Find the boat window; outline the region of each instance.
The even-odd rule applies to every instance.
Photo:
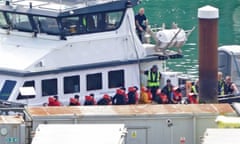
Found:
[[[35,82],[33,81],[26,81],[25,83],[24,81],[23,87],[31,87],[35,88]],[[35,98],[35,95],[30,95],[26,96],[22,95],[21,94],[20,92],[17,98],[18,100],[21,99],[26,99]]]
[[[102,15],[100,14],[90,14],[92,15],[87,15],[83,17],[83,22],[86,26],[87,31],[90,32],[101,31],[102,29],[102,21],[103,23]]]
[[[108,87],[111,88],[124,87],[124,70],[117,70],[115,71],[109,71],[108,74]]]
[[[77,33],[81,33],[79,32],[83,31],[83,26],[81,30],[80,28],[79,17],[75,16],[76,17],[71,17],[63,18],[62,21],[62,26],[64,31],[66,35],[72,35]]]
[[[10,80],[6,80],[0,92],[0,99],[3,100],[8,100],[8,99],[12,92],[17,82],[15,81]]]
[[[87,90],[95,90],[102,89],[102,73],[97,73],[95,74],[88,74],[87,77]]]
[[[45,79],[47,80],[42,80],[41,87],[42,85],[42,96],[44,96],[57,95],[57,79]]]
[[[0,12],[0,27],[3,28],[8,28],[8,25],[3,13],[4,12]]]
[[[105,21],[106,25],[105,29],[109,30],[114,29],[115,29],[120,26],[120,23],[123,15],[123,11],[118,11],[116,12],[109,12],[105,14]]]
[[[9,19],[10,25],[12,29],[16,29],[20,31],[23,31],[32,32],[33,30],[32,26],[27,15],[12,13],[7,13],[7,15]]]
[[[40,33],[45,33],[49,34],[58,35],[60,32],[58,23],[56,19],[55,18],[45,17],[38,16],[34,16],[33,18],[36,25],[37,25],[38,31]]]
[[[66,94],[80,92],[80,76],[78,75],[76,76],[74,76],[64,77],[64,94]]]

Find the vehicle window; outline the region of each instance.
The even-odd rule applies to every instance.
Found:
[[[4,16],[3,12],[0,12],[0,27],[3,28],[7,28],[8,26],[7,22]]]
[[[38,16],[34,16],[33,18],[35,23],[36,24],[38,28],[38,32],[41,33],[45,33],[49,34],[58,35],[60,33],[59,26],[56,19],[55,18],[45,17]]]
[[[33,81],[26,81],[25,83],[24,81],[23,87],[34,87],[35,89],[35,82]],[[20,92],[17,98],[18,99],[26,99],[35,98],[35,95],[31,95],[27,96],[21,95],[21,94]]]
[[[9,17],[10,24],[12,29],[16,29],[20,31],[23,31],[32,32],[33,30],[32,26],[27,15],[19,14],[11,13],[7,13],[8,19]]]
[[[111,88],[124,87],[124,70],[117,70],[115,71],[109,71],[108,74],[108,87]]]
[[[64,94],[66,94],[80,92],[80,76],[78,75],[76,76],[74,76],[64,77]]]
[[[6,80],[0,92],[0,99],[4,100],[8,100],[8,99],[12,92],[17,82],[15,81],[10,80]]]
[[[95,90],[102,89],[102,73],[97,73],[95,74],[88,74],[87,77],[87,90]]]
[[[41,87],[42,85],[42,96],[44,96],[57,95],[57,79],[45,79],[47,80],[42,80]]]
[[[105,21],[106,25],[105,29],[109,30],[114,29],[115,29],[120,26],[121,18],[122,20],[123,13],[122,11],[119,11],[115,12],[109,12],[105,14]]]

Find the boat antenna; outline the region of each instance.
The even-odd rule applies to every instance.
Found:
[[[62,6],[62,0],[59,0],[60,7],[59,8],[59,12],[61,12]]]

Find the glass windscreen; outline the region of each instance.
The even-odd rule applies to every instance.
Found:
[[[34,16],[33,18],[37,27],[39,33],[55,34],[56,34],[56,35],[60,33],[59,26],[57,21],[56,18],[45,17],[39,16]]]
[[[32,25],[31,24],[29,20],[29,17],[27,15],[12,13],[6,13],[9,20],[10,25],[12,29],[15,29],[21,31],[25,31],[29,32],[33,31]]]

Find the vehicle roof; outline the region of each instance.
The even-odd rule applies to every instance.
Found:
[[[20,116],[11,116],[1,115],[0,118],[0,124],[20,124],[24,122],[23,118]]]
[[[110,11],[123,9],[130,6],[134,6],[138,4],[138,0],[86,0],[13,0],[8,4],[10,5],[6,5],[6,3],[2,2],[0,2],[0,11],[4,11],[20,13],[25,13],[35,15],[47,16],[51,17],[66,16],[72,16],[80,14],[92,13],[96,12],[105,11]]]
[[[125,132],[123,124],[51,124],[46,125],[44,124],[40,124],[36,130],[35,136],[33,138],[32,144],[56,144],[54,143],[61,144],[74,144],[78,143],[85,144],[120,144],[120,141]]]

